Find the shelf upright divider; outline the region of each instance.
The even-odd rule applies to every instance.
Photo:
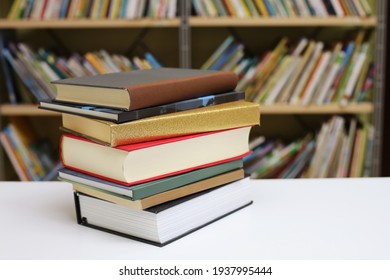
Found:
[[[377,0],[377,14],[376,37],[375,47],[376,53],[375,52],[376,73],[375,92],[373,100],[374,110],[373,114],[374,136],[374,140],[372,170],[372,176],[381,176],[382,146],[382,141],[384,125],[383,123],[384,115],[384,94],[386,79],[385,69],[386,55],[387,48],[386,47],[386,28],[387,20],[386,16],[388,4],[386,0]]]
[[[189,19],[190,21],[191,7],[191,0],[183,0],[179,2],[180,13],[179,18],[180,16],[179,35],[179,42],[180,62],[180,68],[191,68],[191,33]]]

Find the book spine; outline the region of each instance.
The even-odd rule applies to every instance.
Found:
[[[3,131],[4,132],[0,132],[0,142],[2,145],[7,155],[10,160],[12,165],[21,181],[30,181],[31,179],[28,174],[23,164],[23,161],[20,154],[13,146],[7,134]]]

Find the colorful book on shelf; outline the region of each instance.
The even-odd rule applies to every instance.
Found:
[[[269,153],[263,160],[263,164],[258,167],[251,175],[252,178],[270,178],[276,175],[283,170],[283,169],[292,159],[298,152],[302,144],[300,139],[286,146],[278,149],[276,149]]]
[[[358,81],[359,75],[363,71],[364,64],[368,65],[368,57],[369,47],[368,43],[363,43],[360,50],[352,59],[351,64],[348,70],[347,80],[344,86],[340,92],[340,97],[339,101],[341,105],[345,105],[350,102],[353,95],[353,91]]]
[[[337,87],[336,85],[337,90],[336,92],[335,101],[342,104],[345,91],[346,93],[347,84],[350,83],[350,78],[352,73],[355,66],[361,68],[361,65],[356,65],[358,59],[359,60],[359,64],[364,62],[365,57],[365,53],[368,49],[368,44],[363,42],[365,35],[365,31],[360,31],[357,35],[354,41],[350,43],[353,47],[349,48],[346,54],[345,60],[342,65],[342,72],[339,77]],[[361,52],[363,46],[366,51]],[[348,92],[344,98],[348,99]],[[363,55],[358,55],[361,53]]]
[[[9,50],[10,49],[4,48],[2,51],[4,57],[11,66],[12,68],[20,79],[24,84],[26,88],[28,88],[33,95],[36,100],[42,100],[50,98],[46,93],[40,86],[35,79],[29,72],[26,68],[24,64],[17,58],[13,56]]]
[[[317,61],[316,65],[313,70],[301,94],[301,104],[303,105],[307,105],[313,102],[315,92],[319,83],[320,83],[320,78],[324,76],[324,73],[332,57],[332,55],[330,51],[323,51],[320,55],[319,59]]]
[[[112,181],[128,185],[133,185],[183,173],[193,170],[242,158],[250,153],[248,146],[248,140],[251,126],[233,129],[192,135],[126,145],[113,148],[96,143],[83,138],[68,134],[62,135],[60,143],[60,157],[64,167]]]
[[[65,181],[89,186],[127,197],[133,200],[137,200],[151,196],[177,188],[193,184],[200,181],[230,172],[244,168],[242,160],[235,160],[224,163],[204,168],[199,169],[181,174],[147,182],[137,185],[127,186],[105,180],[66,168],[59,169],[58,174],[59,179]]]
[[[53,82],[57,88],[56,101],[74,102],[81,104],[95,105],[131,110],[139,109],[207,95],[212,94],[230,91],[234,90],[237,83],[237,76],[233,73],[225,71],[198,70],[192,69],[158,68],[149,70],[123,72],[80,78],[73,78],[61,80]]]
[[[209,58],[202,66],[201,69],[209,69],[228,48],[234,41],[234,37],[232,36],[228,36],[223,42],[214,52]]]
[[[336,177],[347,177],[349,173],[351,163],[351,159],[353,154],[353,148],[354,142],[356,135],[357,123],[356,119],[352,119],[349,123],[348,133],[345,137],[344,144],[344,148],[341,153],[341,158],[339,162],[339,167],[336,174]]]
[[[112,122],[83,117],[75,115],[63,114],[62,121],[62,129],[73,134],[78,135],[109,146],[115,146],[148,141],[198,133],[229,129],[237,127],[258,125],[260,122],[260,113],[258,105],[250,102],[242,101],[235,101],[217,105],[179,112],[161,115],[120,124],[116,124]]]
[[[55,165],[55,161],[51,156],[52,151],[47,139],[41,139],[33,129],[26,118],[15,117],[10,117],[8,125],[3,130],[1,133],[1,141],[20,179],[31,181],[42,181],[45,177]]]
[[[139,199],[135,200],[123,195],[118,194],[90,186],[70,181],[67,182],[72,183],[74,191],[98,198],[107,201],[130,208],[142,210],[148,208],[199,192],[221,186],[244,178],[244,173],[243,168],[218,175],[180,187],[175,188]]]
[[[315,144],[315,140],[311,139],[309,142],[302,145],[301,149],[298,153],[294,158],[292,162],[286,166],[284,170],[277,176],[280,178],[297,178],[302,174],[304,170],[309,164],[311,158],[314,152]]]
[[[356,99],[357,102],[363,102],[368,97],[370,90],[372,90],[376,69],[374,64],[370,64],[369,67],[367,75],[361,89],[360,90],[357,94]]]
[[[115,123],[122,123],[146,118],[165,114],[178,112],[226,103],[244,99],[244,92],[227,92],[214,95],[210,95],[176,102],[132,111],[126,111],[109,108],[93,106],[86,106],[82,104],[69,103],[65,102],[60,102],[53,100],[45,101],[41,101],[39,108],[44,109],[83,116],[91,117],[99,119],[111,121]]]
[[[79,224],[122,236],[152,244],[158,246],[163,246],[176,240],[232,213],[251,204],[249,180],[246,178],[221,187],[215,188],[191,195],[162,204],[143,210],[138,210],[127,207],[79,193],[75,192],[75,201],[77,220]]]
[[[19,180],[24,181],[29,181],[31,180],[29,175],[27,172],[26,167],[20,154],[18,150],[13,146],[11,141],[10,138],[5,131],[1,131],[0,134],[0,142],[2,145],[12,165],[18,176]]]

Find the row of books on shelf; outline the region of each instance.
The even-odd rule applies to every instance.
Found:
[[[371,124],[362,124],[356,119],[347,120],[341,117],[337,116],[323,124],[316,136],[310,134],[304,137],[287,144],[277,140],[270,140],[266,141],[263,137],[258,137],[262,141],[254,148],[254,152],[244,160],[245,171],[254,178],[323,178],[330,177],[334,178],[341,177],[368,177],[371,175],[374,130]]]
[[[263,56],[246,56],[244,44],[236,41],[232,35],[227,38],[201,67],[202,69],[234,71],[240,78],[237,90],[246,92],[246,100],[268,105],[277,103],[298,104],[302,105],[338,103],[344,105],[350,102],[362,102],[371,100],[375,75],[375,66],[372,60],[369,42],[365,39],[364,32],[359,32],[355,39],[344,42],[339,42],[329,45],[323,42],[303,38],[296,43],[290,43],[287,38],[282,38],[273,50],[267,51]],[[104,50],[86,53],[82,55],[75,53],[68,57],[59,56],[49,50],[41,48],[36,51],[23,43],[10,43],[3,47],[0,59],[5,77],[10,103],[14,104],[23,102],[28,103],[54,98],[55,89],[51,82],[59,79],[71,77],[78,77],[132,70],[158,68],[162,66],[150,52],[145,52],[144,58],[136,56],[131,59],[119,54],[110,54]]]
[[[5,128],[0,133],[0,141],[17,174],[18,178],[22,181],[49,181],[57,178],[58,158],[57,154],[48,139],[39,137],[31,126],[26,118],[16,117],[12,117]]]
[[[104,50],[89,52],[82,55],[78,53],[73,53],[69,58],[59,56],[47,49],[41,48],[36,51],[31,48],[26,44],[22,43],[9,43],[8,46],[3,47],[0,57],[0,61],[3,65],[3,71],[6,75],[6,83],[9,99],[11,104],[24,103],[30,103],[55,98],[55,89],[51,82],[57,80],[65,78],[91,76],[99,74],[109,73],[141,69],[161,68],[160,64],[150,52],[145,52],[144,57],[135,56],[131,59],[123,55],[117,54],[111,54]]]
[[[177,0],[89,0],[15,0],[8,14],[7,18],[11,20],[21,19],[42,20],[73,19],[133,19],[146,17],[151,18],[172,18],[176,17],[177,9]]]
[[[372,8],[367,0],[241,0],[192,0],[193,7],[196,15],[203,17],[236,17],[240,18],[261,17],[310,17],[314,16],[319,17],[324,17],[335,16],[340,17],[351,16],[366,17],[372,15]]]
[[[245,55],[245,48],[244,44],[236,41],[233,36],[228,36],[203,65],[201,69],[228,70],[237,73],[240,78],[237,89],[246,91],[247,100],[267,105],[278,103],[297,104],[301,105],[338,103],[344,105],[350,102],[361,102],[369,100],[372,93],[375,74],[375,66],[372,62],[372,55],[370,49],[370,44],[365,36],[365,32],[360,31],[352,41],[336,42],[330,45],[320,41],[303,38],[295,44],[291,44],[287,38],[282,38],[273,50],[268,51],[261,57],[252,57]]]

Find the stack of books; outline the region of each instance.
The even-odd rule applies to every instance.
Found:
[[[243,170],[243,158],[250,153],[248,142],[251,127],[260,123],[259,105],[244,101],[244,92],[234,92],[238,78],[233,72],[203,70],[160,68],[155,69],[107,74],[84,78],[76,78],[60,80],[54,83],[57,88],[56,100],[41,103],[41,108],[62,111],[62,128],[65,132],[60,141],[60,155],[64,168],[59,171],[59,179],[73,183],[78,220],[80,224],[162,246],[252,203],[248,183]]]

